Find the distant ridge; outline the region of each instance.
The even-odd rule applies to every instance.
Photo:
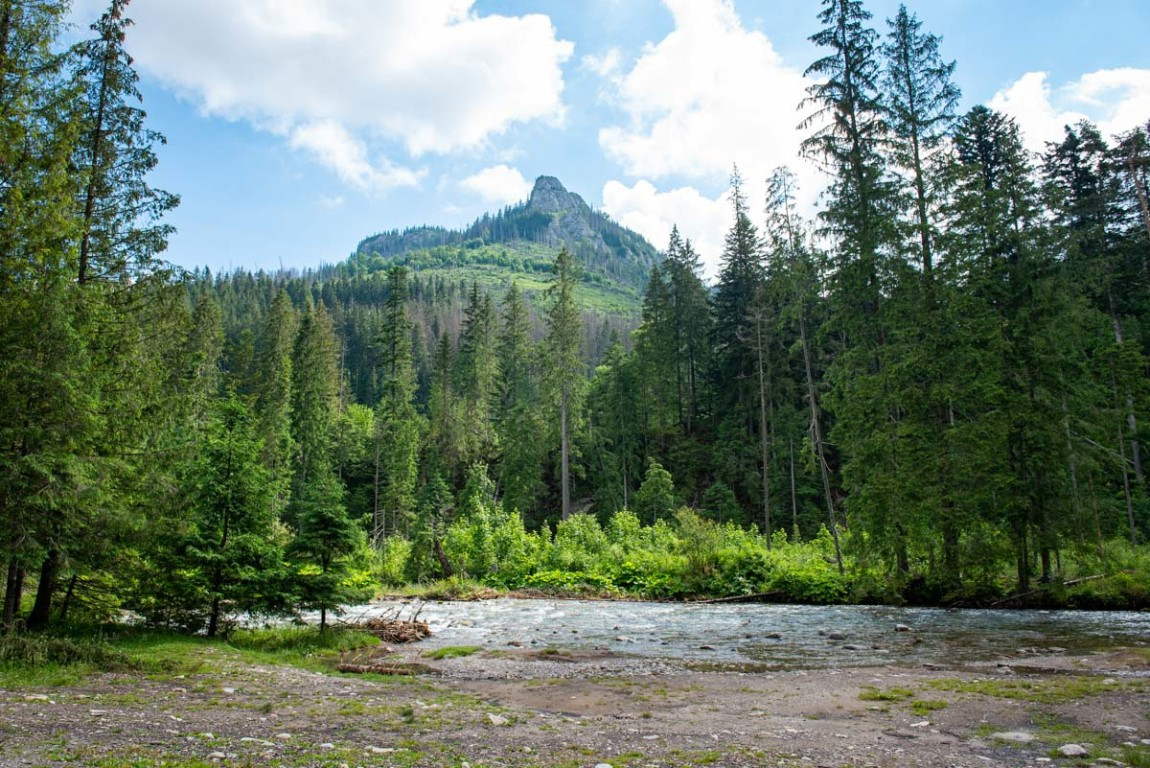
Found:
[[[569,191],[554,176],[539,176],[527,201],[483,216],[464,229],[454,230],[432,226],[422,226],[376,234],[360,241],[350,262],[370,271],[401,263],[417,271],[485,267],[480,282],[498,282],[501,270],[507,280],[515,273],[538,274],[541,268],[548,268],[558,250],[565,246],[575,256],[583,272],[583,281],[631,295],[636,303],[646,283],[651,266],[658,261],[658,250],[639,234],[616,223],[610,217],[591,208],[578,194]]]

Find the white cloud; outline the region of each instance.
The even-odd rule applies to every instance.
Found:
[[[207,114],[245,120],[288,137],[293,145],[309,148],[343,178],[358,186],[376,186],[381,178],[402,178],[391,165],[366,168],[367,145],[399,146],[412,157],[476,148],[518,123],[537,120],[559,123],[564,117],[562,63],[572,55],[572,43],[559,39],[549,17],[539,14],[517,16],[479,15],[472,0],[223,0],[164,0],[131,7],[136,23],[127,42],[141,70],[189,98]],[[360,142],[357,150],[346,139]]]
[[[532,184],[515,168],[504,165],[497,165],[483,170],[461,181],[460,186],[470,192],[477,195],[486,202],[497,205],[507,205],[526,200],[532,190]]]
[[[290,131],[289,142],[293,149],[304,150],[336,172],[347,183],[362,190],[382,190],[404,186],[417,186],[425,172],[395,166],[385,159],[375,164],[369,161],[367,147],[341,125],[333,121],[318,121],[298,126]]]
[[[747,173],[765,176],[773,167],[795,163],[803,134],[796,128],[801,119],[797,109],[807,87],[800,70],[786,66],[765,35],[744,28],[730,0],[663,0],[673,16],[675,27],[662,41],[648,46],[630,71],[619,81],[617,99],[630,118],[629,124],[605,127],[599,134],[601,147],[630,175],[657,178],[673,175],[712,180],[725,178],[735,162]]]
[[[622,56],[619,48],[612,48],[601,54],[589,54],[582,57],[581,62],[583,66],[601,77],[609,78],[616,74],[621,66]]]
[[[735,163],[740,167],[752,219],[758,220],[764,201],[767,175],[780,165],[790,166],[800,180],[802,208],[813,214],[814,201],[826,178],[798,153],[806,132],[797,128],[803,117],[798,108],[808,85],[799,69],[786,65],[764,33],[744,28],[730,0],[662,0],[674,18],[674,29],[661,41],[648,45],[629,72],[612,71],[613,101],[627,113],[625,124],[608,126],[599,132],[600,147],[637,182],[629,186],[621,181],[609,181],[603,191],[603,210],[660,245],[665,243],[673,223],[696,244],[710,275],[716,274],[724,235],[733,219],[726,193],[713,198],[699,189],[723,189]],[[669,191],[658,191],[653,180],[692,181]]]
[[[661,193],[649,181],[641,180],[629,187],[619,181],[608,181],[603,190],[603,209],[620,223],[638,232],[661,249],[666,247],[672,227],[677,225],[683,237],[691,240],[703,261],[705,274],[711,278],[717,275],[719,259],[723,246],[723,238],[733,219],[729,196],[725,193],[712,200],[691,187],[684,187]]]
[[[1064,136],[1064,126],[1086,119],[1095,122],[1105,137],[1131,129],[1145,121],[1150,113],[1150,70],[1129,68],[1093,71],[1057,88],[1051,88],[1046,72],[1028,72],[1012,84],[997,93],[990,101],[988,106],[1013,116],[1021,128],[1026,146],[1032,151],[1043,152],[1047,141],[1058,141]]]

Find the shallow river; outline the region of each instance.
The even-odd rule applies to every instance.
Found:
[[[430,648],[459,645],[476,645],[491,649],[520,644],[523,648],[602,649],[639,656],[736,662],[757,662],[789,668],[865,665],[929,660],[947,663],[990,661],[1002,655],[1055,652],[1082,653],[1124,645],[1150,644],[1150,612],[1089,612],[898,608],[861,606],[804,606],[748,604],[705,604],[498,599],[474,602],[430,602],[423,604],[418,618],[429,622],[434,634],[420,645]],[[397,613],[409,619],[419,605],[398,600],[351,608],[344,618]],[[911,627],[913,632],[896,632],[898,623]]]

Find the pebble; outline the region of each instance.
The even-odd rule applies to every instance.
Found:
[[[1070,743],[1059,747],[1057,751],[1061,755],[1065,757],[1082,757],[1088,755],[1088,751],[1082,745]]]
[[[599,763],[594,766],[594,768],[614,768],[611,764],[605,763]]]
[[[704,650],[711,651],[716,650],[715,647],[707,644],[706,644],[699,646],[699,650]]]
[[[232,687],[224,687],[221,689],[223,693],[228,694],[234,694],[236,691],[236,689]]]
[[[292,734],[288,733],[279,733],[275,735],[275,739],[285,740],[289,740],[292,738]]]
[[[1137,728],[1129,726],[1123,725],[1115,725],[1114,730],[1121,732],[1133,733],[1137,732]]]
[[[384,748],[375,746],[367,747],[367,752],[373,754],[386,754],[393,753],[395,750],[392,748]]]
[[[911,632],[914,630],[909,626],[898,622],[895,626],[895,632]]]
[[[207,757],[214,761],[218,761],[223,760],[227,758],[226,754],[222,752],[213,752]]]
[[[832,631],[826,635],[829,640],[834,640],[834,641],[847,639],[847,635],[845,632],[837,631]]]
[[[509,722],[507,718],[489,712],[487,716],[492,725],[499,726],[505,725]]]
[[[318,748],[328,750],[335,749],[335,745],[332,743],[329,742],[325,743],[318,744]]]
[[[1009,731],[1007,732],[1000,732],[992,734],[990,738],[1006,741],[1021,743],[1027,743],[1032,741],[1036,738],[1030,733],[1022,731]]]

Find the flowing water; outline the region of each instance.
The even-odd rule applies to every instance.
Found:
[[[752,604],[711,604],[499,599],[473,602],[430,602],[423,604],[418,618],[428,621],[434,634],[420,645],[429,648],[470,644],[492,649],[514,645],[535,649],[604,650],[644,657],[763,664],[785,668],[806,668],[930,661],[953,663],[983,662],[1024,653],[1084,653],[1118,646],[1144,645],[1150,642],[1150,612],[1094,612],[900,608],[863,606],[804,606]],[[401,601],[386,601],[350,609],[346,618],[401,613],[410,618],[418,604]],[[909,632],[895,630],[900,623],[913,629]]]

